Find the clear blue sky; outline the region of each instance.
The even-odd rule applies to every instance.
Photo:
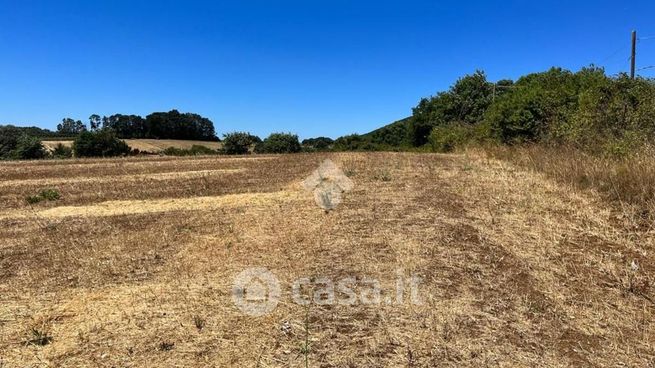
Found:
[[[655,1],[457,1],[311,0],[229,1],[61,0],[0,0],[0,122],[53,128],[64,116],[84,120],[93,113],[104,115],[118,113],[146,115],[151,112],[174,109],[199,113],[213,120],[219,134],[242,129],[264,136],[274,131],[293,131],[303,138],[322,135],[334,137],[350,133],[363,133],[410,114],[411,108],[422,97],[447,88],[458,77],[479,68],[485,70],[491,79],[511,78],[559,65],[573,70],[592,63],[604,65],[611,74],[628,69],[630,30],[637,29],[642,37],[655,36]],[[638,67],[655,65],[655,38],[639,42]],[[655,76],[655,68],[640,72],[646,76]]]

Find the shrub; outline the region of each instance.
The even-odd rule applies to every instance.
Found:
[[[174,147],[169,147],[161,151],[161,154],[167,156],[187,156],[189,155],[189,151]]]
[[[190,147],[190,152],[194,155],[213,155],[218,153],[218,151],[212,149],[202,145],[192,145],[191,149]]]
[[[373,131],[363,136],[370,140],[374,144],[391,147],[407,147],[411,145],[409,138],[409,129],[412,125],[413,118],[411,117],[393,123]]]
[[[54,148],[52,152],[52,156],[55,158],[71,158],[73,155],[73,151],[71,147],[61,144],[63,143],[58,143]]]
[[[41,142],[38,138],[26,135],[22,135],[18,140],[15,149],[11,152],[11,156],[16,159],[42,159],[46,157],[47,153],[44,147]]]
[[[107,129],[103,129],[95,132],[84,132],[80,134],[73,144],[73,150],[77,157],[108,157],[129,155],[130,151],[129,146],[124,142],[116,137],[115,133],[111,130]]]
[[[20,129],[14,126],[9,125],[7,126],[0,126],[0,158],[10,158],[12,152],[16,148],[19,139],[23,134]]]
[[[213,150],[205,146],[199,145],[192,145],[191,149],[182,149],[174,147],[169,147],[161,152],[163,155],[172,156],[186,156],[207,155],[211,155],[218,154],[218,151]]]
[[[60,195],[58,191],[55,189],[46,189],[41,191],[38,195],[32,196],[27,197],[26,200],[29,204],[35,204],[44,201],[55,201],[59,199],[60,199]]]
[[[301,146],[297,135],[285,133],[274,133],[260,143],[256,145],[255,150],[258,153],[271,153],[275,154],[292,153],[296,153],[301,151]]]
[[[329,150],[334,142],[331,138],[325,137],[318,137],[316,138],[311,138],[303,140],[302,143],[303,148],[309,151],[325,151]]]
[[[450,124],[452,125],[438,126],[433,129],[429,137],[430,144],[435,152],[444,152],[442,153],[450,152],[456,149],[464,146],[472,140],[474,136],[472,126],[467,126],[459,124]]]
[[[505,88],[497,88],[494,93],[494,84],[487,81],[485,73],[477,70],[475,73],[461,78],[447,91],[439,93],[435,96],[422,99],[413,110],[413,115],[409,122],[407,132],[410,143],[417,147],[428,143],[430,134],[433,128],[437,126],[458,122],[469,124],[474,124],[482,121],[484,114],[493,101],[494,94],[498,96],[505,92]],[[510,85],[511,81],[502,81],[497,84],[503,87]]]
[[[385,151],[398,150],[398,147],[373,142],[371,137],[363,135],[353,134],[341,137],[334,141],[333,150],[338,151]]]
[[[260,138],[251,134],[247,132],[233,132],[224,135],[222,153],[230,155],[242,155],[248,153],[252,145],[257,144],[261,142]]]
[[[340,137],[335,140],[333,148],[337,151],[353,151],[364,150],[366,146],[370,144],[370,141],[365,137],[361,135],[356,134],[353,134]]]
[[[43,331],[32,327],[31,332],[31,338],[27,341],[27,345],[44,346],[48,345],[53,341],[53,337],[46,331]]]

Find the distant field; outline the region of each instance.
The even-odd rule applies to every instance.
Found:
[[[144,139],[126,139],[125,142],[133,149],[137,149],[142,152],[149,153],[158,153],[170,147],[173,147],[181,149],[188,149],[195,145],[199,145],[207,147],[211,149],[216,150],[221,148],[221,143],[219,142],[198,141],[176,140],[166,140]],[[53,150],[57,144],[62,144],[66,146],[71,146],[73,141],[71,140],[53,140],[51,141],[42,141],[43,145],[49,150]]]
[[[593,192],[580,192],[535,173],[484,156],[395,153],[330,153],[269,156],[142,157],[0,162],[0,367],[652,367],[655,360],[654,233],[640,233],[624,225],[603,199]],[[316,279],[379,279],[383,302],[377,304],[331,305],[316,302],[304,307],[291,299],[293,280]],[[282,284],[282,301],[271,313],[258,317],[243,314],[233,303],[233,279],[250,267],[267,267]],[[326,214],[301,183],[326,159],[332,160],[354,184],[339,207]],[[422,303],[392,303],[398,276],[420,276],[418,295]],[[49,187],[61,193],[58,200],[29,205],[25,199]],[[157,141],[163,147],[180,141]]]

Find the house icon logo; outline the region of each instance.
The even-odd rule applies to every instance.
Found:
[[[327,211],[335,209],[343,200],[343,193],[347,192],[353,189],[354,185],[351,179],[347,177],[339,167],[330,160],[327,159],[308,177],[303,181],[303,185],[306,190],[313,192],[315,201],[317,205]]]
[[[276,276],[266,268],[250,268],[238,274],[234,280],[232,290],[232,298],[235,306],[245,314],[255,317],[260,317],[272,312],[278,305],[281,295],[281,289],[280,284]]]

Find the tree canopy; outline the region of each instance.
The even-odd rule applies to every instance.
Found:
[[[137,115],[126,115],[118,114],[102,117],[102,127],[114,130],[119,138],[128,139],[173,139],[186,140],[217,141],[214,125],[212,121],[200,115],[192,113],[181,113],[175,109],[168,112],[156,112],[148,115],[145,119]],[[91,119],[95,120],[98,115],[92,116]]]

